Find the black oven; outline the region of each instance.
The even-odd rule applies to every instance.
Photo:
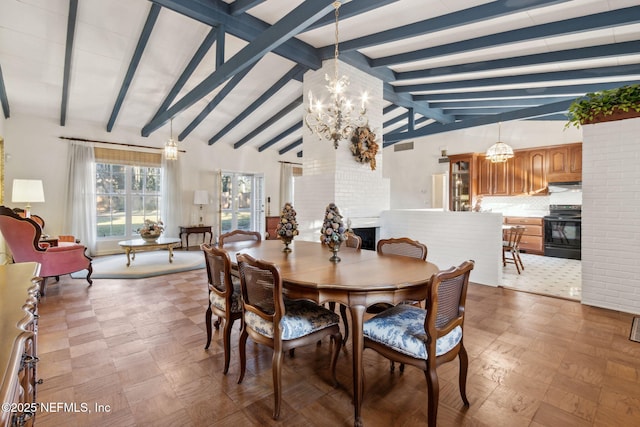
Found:
[[[581,206],[577,205],[550,205],[550,215],[544,217],[544,255],[547,256],[581,260]]]

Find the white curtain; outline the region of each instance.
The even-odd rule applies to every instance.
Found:
[[[96,196],[95,192],[96,184],[94,145],[89,143],[71,141],[69,148],[67,200],[65,218],[65,230],[80,240],[82,244],[86,246],[90,255],[96,254]]]
[[[165,235],[168,237],[177,237],[179,233],[179,226],[181,225],[182,211],[181,184],[180,161],[180,155],[177,160],[167,160],[163,154],[162,161],[162,204],[161,208],[162,216],[161,220],[163,221],[165,229]]]
[[[289,202],[294,203],[294,194],[293,171],[294,165],[290,163],[281,163],[280,180],[280,186],[279,203],[280,205],[276,208],[276,212],[280,212],[281,208],[285,203]]]

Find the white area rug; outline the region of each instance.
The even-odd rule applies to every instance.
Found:
[[[126,266],[127,259],[125,253],[121,254],[97,257],[93,257],[93,273],[91,277],[97,279],[128,279],[143,278],[175,273],[179,272],[205,268],[204,254],[200,251],[174,251],[174,255],[173,262],[169,264],[168,251],[164,250],[159,251],[137,252],[129,267]],[[74,278],[85,278],[88,270],[86,270],[70,274]]]

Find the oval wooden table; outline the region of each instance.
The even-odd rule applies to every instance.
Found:
[[[406,300],[421,300],[426,298],[426,287],[420,286],[439,270],[435,264],[412,258],[388,255],[382,256],[375,251],[359,250],[343,246],[338,254],[341,259],[338,263],[330,262],[331,252],[327,247],[315,242],[294,240],[290,246],[292,251],[288,253],[282,251],[284,245],[278,240],[264,240],[260,242],[236,242],[223,245],[230,255],[233,264],[237,266],[236,253],[246,253],[255,258],[275,263],[279,268],[287,296],[291,298],[309,299],[321,304],[332,301],[349,306],[352,322],[353,386],[355,425],[362,426],[361,409],[363,389],[363,321],[366,308],[374,303],[386,303],[397,304]]]

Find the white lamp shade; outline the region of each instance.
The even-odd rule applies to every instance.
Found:
[[[43,188],[42,180],[14,179],[13,181],[12,196],[12,203],[28,203],[45,202]]]
[[[208,193],[206,190],[195,190],[194,193],[194,202],[193,200],[194,205],[207,205],[209,204],[209,200]]]

